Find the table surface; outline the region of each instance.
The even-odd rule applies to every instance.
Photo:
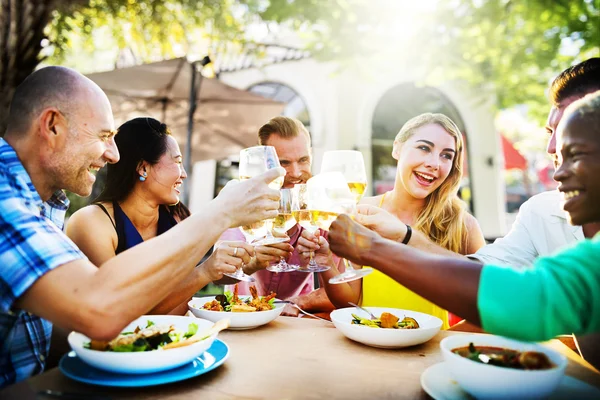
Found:
[[[93,386],[73,381],[66,377],[56,368],[43,374],[11,386],[0,392],[0,399],[35,399],[38,391],[47,389],[68,392],[104,394],[113,399],[180,399],[184,398],[231,399],[315,399],[319,398],[340,399],[401,398],[413,399],[428,398],[420,385],[420,376],[425,369],[443,360],[438,343],[445,337],[461,333],[442,331],[427,343],[409,348],[392,350],[372,348],[345,338],[331,323],[305,318],[280,317],[266,326],[246,331],[224,331],[218,336],[231,348],[230,357],[222,366],[211,372],[185,381],[146,388],[116,388]],[[550,345],[570,358],[566,374],[600,388],[600,375],[588,366],[582,359],[561,343],[555,340]]]

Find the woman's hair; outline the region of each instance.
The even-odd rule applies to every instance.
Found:
[[[104,189],[94,202],[121,202],[132,192],[135,184],[139,179],[138,166],[144,161],[152,165],[156,164],[167,150],[167,137],[171,135],[167,126],[152,118],[144,117],[133,119],[122,124],[118,129],[118,133],[114,138],[120,154],[120,160],[116,163],[107,165],[107,177]],[[170,213],[181,221],[189,216],[190,212],[185,205],[180,202],[171,206],[166,206]]]
[[[466,250],[466,243],[467,235],[464,214],[464,203],[458,198],[457,194],[462,176],[463,162],[463,139],[460,130],[450,118],[442,114],[425,113],[411,119],[402,127],[394,140],[400,145],[404,144],[415,132],[420,127],[431,124],[436,124],[440,126],[455,139],[456,153],[448,176],[440,186],[425,199],[425,205],[418,217],[414,227],[426,235],[437,244],[453,252],[462,253]]]

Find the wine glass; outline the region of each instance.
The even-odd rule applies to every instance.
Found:
[[[239,180],[245,180],[261,174],[272,168],[281,167],[274,147],[270,146],[254,146],[240,151]],[[252,224],[240,227],[246,238],[251,240],[251,245],[265,245],[285,242],[288,239],[282,238],[275,238],[271,232],[273,219],[266,219],[268,220],[259,221]],[[279,190],[283,184],[284,180],[283,176],[276,179],[269,184],[271,188]]]
[[[271,146],[257,146],[244,149],[240,152],[239,176],[240,180],[246,180],[263,173],[270,169],[281,166],[280,165],[275,149]],[[247,242],[253,245],[260,244],[268,244],[263,240],[267,240],[270,233],[267,220],[263,220],[247,225],[239,227]],[[257,281],[253,277],[244,273],[242,264],[234,273],[225,273],[224,275],[241,281],[252,282]],[[283,175],[270,183],[269,186],[275,189],[280,189],[283,183]],[[283,238],[272,238],[275,240],[267,243],[278,243],[287,240]]]
[[[310,233],[315,234],[319,227],[312,217],[312,210],[309,209],[308,204],[308,189],[307,184],[296,184],[292,190],[293,195],[292,200],[292,213],[297,223]],[[313,251],[310,254],[310,260],[307,266],[298,268],[297,270],[303,272],[323,272],[329,270],[331,267],[318,265],[314,259]]]
[[[367,180],[363,156],[361,152],[352,150],[336,150],[324,152],[321,169],[321,173],[332,172],[341,172],[344,176],[351,191],[355,196],[357,205],[363,196],[367,187]]]
[[[297,222],[292,212],[293,194],[292,189],[281,189],[280,194],[281,192],[278,215],[273,222],[273,230],[278,233],[285,234],[296,225]],[[273,265],[269,265],[266,269],[272,272],[290,272],[298,269],[299,265],[288,264],[283,257],[278,264]]]
[[[364,195],[367,185],[366,173],[362,153],[352,150],[337,150],[335,151],[328,151],[324,153],[322,164],[321,173],[338,172],[343,174],[347,182],[348,187],[355,197],[355,204],[357,204]],[[350,281],[362,278],[372,272],[372,269],[354,269],[351,263],[344,259],[345,267],[345,272],[330,279],[329,283],[336,284]]]

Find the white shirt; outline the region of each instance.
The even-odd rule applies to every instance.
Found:
[[[493,243],[483,247],[473,255],[469,256],[478,260],[485,264],[504,265],[515,267],[524,267],[532,265],[535,259],[540,256],[548,255],[585,238],[581,226],[573,226],[568,223],[566,213],[562,210],[560,193],[555,190],[541,193],[532,197],[521,206],[515,222],[510,231],[505,237],[498,239]]]

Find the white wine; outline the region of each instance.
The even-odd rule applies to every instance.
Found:
[[[279,233],[285,234],[289,230],[296,225],[296,220],[292,213],[279,213],[277,217],[273,220],[273,230]]]
[[[363,196],[365,192],[367,185],[366,183],[360,182],[348,182],[348,186],[351,192],[355,197],[356,199],[357,204]]]
[[[311,233],[314,233],[319,228],[318,225],[314,224],[313,223],[311,215],[311,211],[307,210],[296,210],[291,213],[297,222],[299,224],[305,229]]]
[[[264,238],[267,234],[267,226],[266,221],[262,220],[264,221],[259,221],[248,225],[242,226],[240,228],[245,237],[247,242],[251,242],[257,239]]]
[[[313,224],[317,225],[320,229],[325,230],[329,230],[331,223],[338,217],[338,213],[334,212],[315,210],[311,210],[311,219]]]
[[[284,182],[284,176],[282,176],[277,178],[270,183],[269,182],[269,187],[276,190],[280,190]],[[250,176],[240,176],[239,179],[241,181],[247,180],[251,178]]]

